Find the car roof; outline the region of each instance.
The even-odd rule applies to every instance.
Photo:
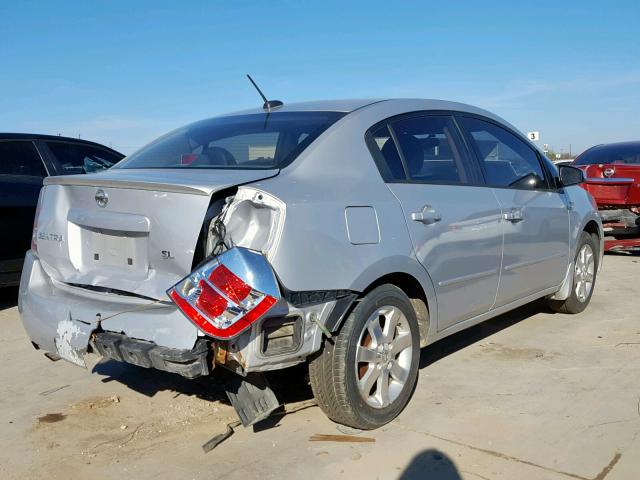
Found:
[[[368,105],[382,101],[384,99],[338,99],[334,100],[323,100],[287,103],[272,110],[274,112],[295,112],[320,111],[341,112],[348,113]],[[231,115],[265,113],[265,110],[260,106],[256,106],[258,107],[227,113],[222,116],[229,116]]]
[[[69,137],[54,135],[23,133],[14,133],[0,132],[0,140],[37,140],[56,141],[71,142],[94,146],[99,148],[106,149],[124,156],[123,154],[111,148],[101,144],[87,140]]]
[[[272,110],[272,112],[293,112],[326,111],[350,113],[371,106],[379,108],[381,112],[393,110],[397,111],[402,110],[406,112],[437,110],[464,112],[480,115],[490,118],[517,130],[518,129],[502,118],[486,110],[467,104],[445,100],[412,98],[366,98],[364,99],[346,99],[324,100],[304,102],[286,103],[282,106]],[[231,116],[243,114],[264,114],[265,110],[261,106],[254,108],[228,113],[221,116]]]
[[[634,147],[640,147],[640,141],[625,141],[621,142],[616,142],[603,144],[599,144],[592,147],[589,149],[601,148]]]
[[[349,113],[369,105],[383,102],[388,103],[401,103],[406,105],[411,103],[415,103],[417,108],[424,110],[434,109],[442,110],[446,109],[450,110],[465,111],[479,111],[477,107],[457,102],[443,100],[412,98],[365,98],[363,99],[345,99],[323,100],[301,102],[285,103],[280,107],[273,109],[272,112],[328,111]],[[257,107],[224,114],[224,116],[231,115],[259,113],[265,113],[265,110],[260,106]]]

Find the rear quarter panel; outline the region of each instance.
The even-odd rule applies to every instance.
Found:
[[[367,129],[381,119],[380,113],[364,109],[360,112],[353,112],[335,124],[320,137],[291,165],[286,168],[276,177],[255,183],[254,187],[271,193],[286,203],[286,218],[281,238],[271,262],[281,282],[289,290],[322,290],[345,289],[362,291],[379,278],[389,273],[402,272],[412,276],[421,283],[431,306],[436,304],[431,281],[426,271],[416,259],[399,202],[383,181],[365,142],[364,136]],[[347,223],[349,216],[344,213],[350,207],[371,207],[375,212],[379,231],[379,242],[354,243],[353,232],[349,232]],[[431,315],[435,318],[437,313],[433,309]]]

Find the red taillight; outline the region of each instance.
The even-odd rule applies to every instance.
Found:
[[[37,252],[37,232],[38,218],[40,211],[45,188],[43,187],[40,191],[35,212],[32,232],[31,247],[30,247],[32,251]]]
[[[271,268],[261,254],[242,248],[234,248],[194,271],[166,293],[185,315],[204,332],[216,338],[227,339],[239,334],[269,311],[277,302],[280,297],[278,286]]]
[[[205,281],[201,280],[199,283],[199,287],[201,292],[198,298],[197,298],[195,306],[200,310],[208,314],[208,316],[217,317],[221,315],[228,306],[226,299],[215,291],[212,287],[208,285]]]
[[[214,285],[220,289],[222,293],[236,303],[240,303],[248,296],[252,289],[249,285],[245,283],[222,264],[213,270],[209,275],[209,279]]]

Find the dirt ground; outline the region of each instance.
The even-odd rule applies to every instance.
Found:
[[[570,316],[551,314],[540,304],[532,304],[422,349],[420,379],[410,404],[398,419],[381,429],[352,436],[348,442],[312,441],[315,434],[343,435],[314,404],[302,369],[284,372],[272,380],[289,413],[274,417],[256,429],[238,429],[234,435],[207,455],[200,446],[237,418],[218,385],[211,380],[187,381],[177,376],[96,358],[87,371],[62,361],[53,363],[31,347],[19,321],[14,288],[0,293],[0,479],[129,479],[316,478],[525,479],[634,480],[640,478],[640,256],[607,255],[590,307],[582,315]]]

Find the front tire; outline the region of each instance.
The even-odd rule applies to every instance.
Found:
[[[325,342],[323,349],[309,362],[309,373],[312,389],[320,407],[329,418],[338,423],[365,430],[377,428],[393,420],[405,407],[416,385],[420,352],[419,328],[415,312],[407,296],[398,288],[392,285],[383,285],[373,290],[362,299],[345,321],[338,335]]]
[[[565,300],[560,301],[554,300],[550,301],[549,306],[555,311],[560,313],[575,314],[584,311],[588,305],[591,299],[595,285],[598,266],[598,237],[591,235],[587,232],[582,232],[573,265],[573,273],[571,295]]]

